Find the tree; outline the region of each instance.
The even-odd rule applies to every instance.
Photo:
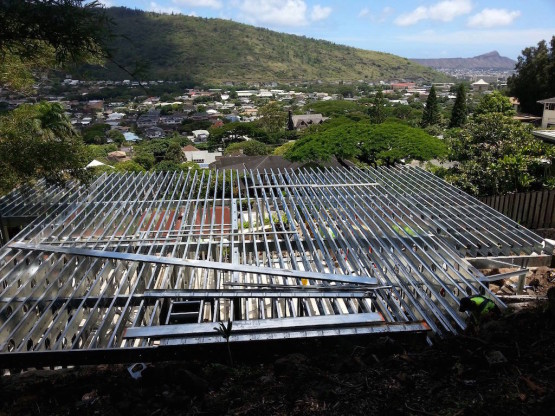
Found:
[[[88,2],[76,0],[5,0],[0,3],[0,87],[21,92],[29,91],[35,80],[34,73],[55,68],[61,68],[72,63],[96,63],[109,56],[105,49],[109,23],[100,4],[96,1]],[[0,163],[1,191],[6,192],[15,186],[42,177],[56,181],[63,181],[71,178],[86,179],[88,175],[83,168],[86,164],[87,153],[79,136],[72,127],[60,104],[41,103],[33,106],[25,105],[5,114],[0,121]]]
[[[128,160],[128,161],[121,162],[116,164],[115,166],[115,170],[119,172],[144,172],[145,170],[143,166],[132,160]]]
[[[272,154],[276,156],[283,156],[294,146],[295,142],[294,141],[290,141],[274,149],[273,153]]]
[[[551,38],[549,46],[544,39],[538,43],[537,47],[527,47],[522,51],[522,55],[518,57],[517,63],[515,67],[516,73],[508,79],[508,85],[510,93],[518,98],[520,102],[520,107],[523,112],[532,114],[541,115],[542,108],[537,102],[538,100],[555,97],[555,35]]]
[[[384,122],[386,117],[384,112],[384,108],[386,101],[384,97],[381,88],[376,93],[372,101],[372,105],[369,109],[368,112],[370,116],[372,123],[379,124]]]
[[[106,132],[110,129],[110,125],[102,123],[97,123],[83,129],[82,134],[83,139],[86,144],[106,144]]]
[[[185,160],[185,156],[180,145],[175,142],[173,142],[169,144],[169,145],[164,156],[164,160],[171,161],[179,164]]]
[[[115,143],[119,146],[121,146],[125,141],[125,137],[122,132],[116,129],[109,130],[108,137],[112,139],[114,143]]]
[[[429,93],[424,111],[422,117],[421,126],[426,127],[432,125],[436,125],[440,123],[441,119],[435,88],[433,85]]]
[[[137,163],[142,166],[145,170],[149,170],[155,165],[156,161],[154,155],[145,153],[141,153],[133,157],[133,161]]]
[[[474,112],[475,115],[497,113],[508,116],[514,115],[515,112],[509,98],[505,96],[499,91],[495,91],[490,94],[484,95],[475,109]]]
[[[242,150],[244,155],[250,156],[265,155],[269,154],[269,148],[264,144],[255,140],[251,140],[249,141],[239,142],[230,144],[225,150],[225,154],[231,154],[237,151]]]
[[[228,144],[242,140],[244,139],[240,136],[247,136],[261,142],[268,143],[270,140],[268,133],[260,128],[260,126],[255,122],[246,123],[240,122],[231,122],[233,123],[228,123],[221,127],[210,129],[210,136],[208,140],[210,148],[214,148],[221,147],[224,142],[227,147]]]
[[[260,117],[259,122],[260,126],[266,131],[271,134],[280,132],[284,131],[286,125],[287,119],[287,114],[282,108],[280,104],[276,102],[272,102],[267,104],[260,108],[258,113]]]
[[[494,112],[475,115],[466,125],[464,129],[456,130],[454,136],[449,139],[450,147],[450,159],[458,162],[457,166],[449,170],[446,179],[462,189],[474,195],[494,195],[517,191],[538,190],[548,183],[549,179],[546,175],[546,167],[554,162],[555,154],[553,147],[542,142],[531,134],[531,126],[513,119],[509,116]]]
[[[441,140],[430,136],[420,128],[414,128],[398,122],[391,122],[387,121],[381,124],[358,123],[342,124],[336,127],[312,133],[296,141],[292,148],[286,154],[286,158],[296,161],[316,162],[316,163],[328,161],[333,157],[341,159],[357,159],[368,164],[385,164],[390,165],[404,159],[429,160],[433,158],[447,156],[447,149],[445,143]]]
[[[70,178],[87,179],[87,174],[83,169],[87,162],[87,152],[78,133],[74,130],[69,119],[64,113],[63,107],[57,103],[43,103],[35,105],[23,105],[1,117],[0,118],[0,193],[8,192],[14,187],[37,178],[43,177],[48,180],[62,182]]]
[[[183,170],[184,167],[180,163],[176,163],[175,161],[168,160],[164,160],[155,165],[154,170],[154,171],[158,172],[165,171],[178,171]]]
[[[99,2],[78,0],[3,0],[0,5],[0,85],[20,91],[28,89],[34,81],[33,71],[49,69],[77,62],[98,63],[110,56],[105,45],[111,34],[109,20]]]
[[[460,83],[457,89],[457,93],[455,102],[452,110],[449,128],[461,127],[465,124],[467,115],[466,92],[464,84]]]

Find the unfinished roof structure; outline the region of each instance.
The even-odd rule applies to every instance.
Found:
[[[440,336],[464,330],[466,315],[458,312],[459,300],[468,294],[485,293],[501,307],[505,306],[487,289],[487,279],[476,268],[512,264],[516,275],[524,275],[526,266],[550,261],[542,238],[429,173],[417,168],[404,166],[395,168],[252,171],[199,171],[138,174],[106,174],[87,187],[75,184],[60,188],[40,183],[34,189],[21,189],[0,200],[1,225],[25,219],[30,223],[0,250],[0,366],[16,363],[44,364],[139,360],[154,350],[223,342],[222,336],[214,329],[218,322],[233,321],[231,342],[260,341],[395,332],[424,332]]]

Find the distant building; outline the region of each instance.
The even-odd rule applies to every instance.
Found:
[[[237,115],[231,114],[224,116],[225,119],[231,122],[239,122],[241,119],[241,117]]]
[[[472,87],[473,91],[478,92],[480,92],[487,91],[489,87],[489,83],[488,83],[482,79],[480,79],[480,80],[473,83],[472,82]]]
[[[188,145],[184,147],[183,146],[182,150],[184,154],[187,161],[197,163],[202,168],[206,168],[218,158],[222,156],[222,152],[209,152],[205,150],[200,150],[195,147],[191,145]]]
[[[151,109],[146,113],[139,116],[137,120],[137,127],[140,128],[144,128],[154,126],[158,123],[160,116],[160,112],[159,110]]]
[[[151,139],[164,138],[165,134],[164,130],[158,127],[149,127],[144,131],[144,135],[148,138]]]
[[[115,151],[108,153],[107,158],[107,159],[116,162],[120,162],[129,161],[130,159],[124,151]]]
[[[542,124],[541,123],[542,128],[547,128],[551,126],[555,126],[555,97],[539,101],[537,102],[543,105],[543,109]]]
[[[87,110],[98,110],[102,111],[104,107],[104,101],[102,100],[89,100],[85,106],[86,111]]]
[[[194,142],[206,142],[208,139],[210,134],[209,133],[207,130],[194,130],[193,132]]]
[[[171,114],[160,116],[158,123],[160,124],[167,125],[178,125],[182,123],[187,117],[184,113],[173,113],[175,114]]]
[[[288,128],[290,130],[301,130],[313,125],[321,124],[329,118],[323,117],[322,114],[313,114],[297,115],[293,115],[290,111],[289,115]]]
[[[393,83],[392,82],[391,87],[393,90],[401,90],[413,88],[417,85],[414,83]]]

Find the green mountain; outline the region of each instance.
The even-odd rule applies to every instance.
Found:
[[[128,69],[145,66],[147,73],[140,78],[199,82],[252,81],[264,82],[277,81],[308,81],[365,80],[372,81],[392,79],[423,80],[445,80],[446,76],[431,69],[391,54],[370,51],[339,45],[326,41],[281,33],[221,19],[210,19],[178,15],[168,15],[123,8],[111,8],[106,11],[115,23],[116,35],[111,44],[116,62]],[[90,67],[86,69],[90,77],[109,79],[129,79],[129,74],[109,63],[104,69]]]

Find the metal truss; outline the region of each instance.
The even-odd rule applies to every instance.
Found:
[[[202,171],[104,175],[88,187],[50,188],[41,183],[38,191],[22,190],[0,200],[3,224],[19,215],[35,219],[0,251],[0,362],[79,362],[89,352],[97,361],[132,360],[148,351],[174,347],[223,342],[213,323],[234,321],[231,342],[239,342],[396,332],[432,332],[441,336],[465,329],[465,315],[458,312],[460,297],[483,292],[501,307],[505,305],[488,291],[486,279],[466,258],[493,264],[500,258],[542,256],[547,248],[540,237],[427,172],[417,168],[397,167],[364,170]]]

